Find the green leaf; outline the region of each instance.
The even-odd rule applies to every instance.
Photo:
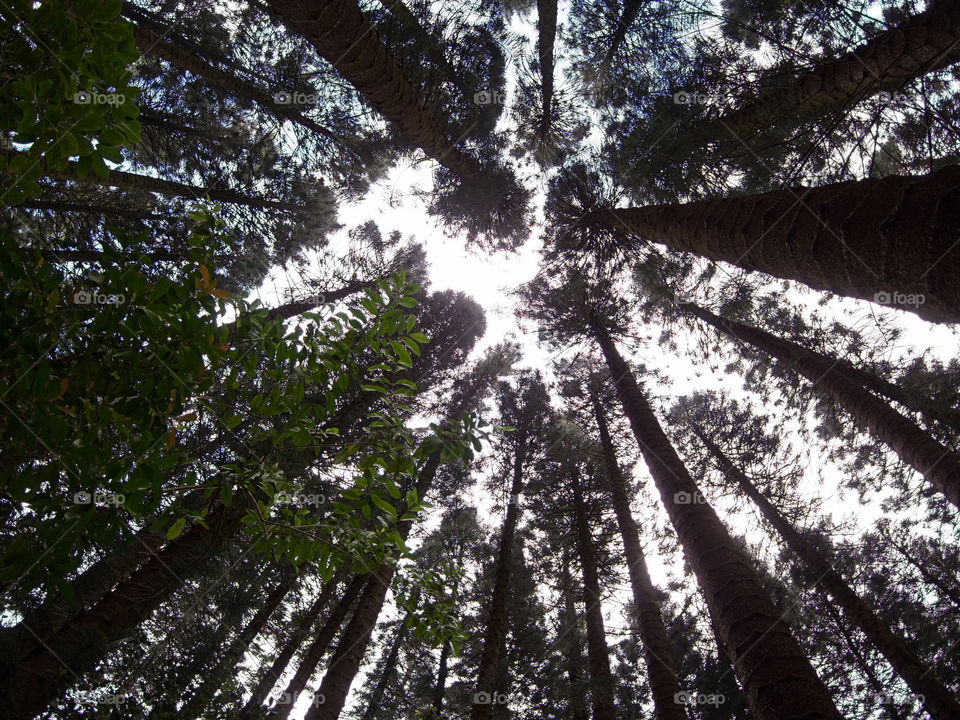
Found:
[[[170,540],[176,539],[183,531],[186,523],[186,517],[181,517],[175,521],[173,525],[169,528],[166,534],[167,539]]]

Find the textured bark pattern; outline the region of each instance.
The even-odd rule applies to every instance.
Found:
[[[374,720],[382,707],[383,700],[388,686],[393,680],[396,673],[397,661],[400,649],[405,636],[406,622],[410,615],[408,615],[402,619],[395,632],[393,640],[374,689],[369,699],[367,708],[361,720]]]
[[[403,136],[433,159],[463,179],[477,179],[481,172],[476,162],[460,151],[443,133],[438,122],[425,108],[417,93],[375,31],[363,15],[355,0],[317,0],[311,3],[300,0],[269,0],[269,4],[290,30],[304,37],[375,109],[396,125]]]
[[[899,88],[911,79],[948,66],[960,60],[960,0],[942,0],[923,13],[912,17],[899,26],[879,34],[843,57],[822,62],[798,78],[788,87],[771,92],[753,103],[727,114],[722,120],[734,132],[741,135],[753,132],[773,124],[779,119],[861,99],[881,91]]]
[[[177,716],[185,720],[192,720],[199,717],[210,703],[223,683],[236,671],[236,667],[251,643],[263,629],[271,616],[277,609],[295,583],[291,577],[281,581],[264,601],[249,622],[243,628],[230,645],[226,653],[217,664],[205,677],[180,710]]]
[[[8,706],[0,708],[0,715],[11,720],[29,720],[53,701],[85,671],[96,665],[106,655],[110,644],[127,636],[179,587],[192,566],[199,563],[239,529],[240,512],[219,512],[206,519],[210,529],[196,526],[168,544],[152,559],[92,607],[81,612],[58,632],[41,648],[24,657],[9,676],[1,680]]]
[[[596,393],[591,390],[591,399],[599,432],[604,459],[605,475],[624,548],[637,616],[639,633],[642,643],[654,707],[654,720],[687,720],[687,714],[684,707],[674,700],[681,689],[655,589],[647,568],[636,524],[632,514],[625,481],[617,459],[606,418]]]
[[[736,483],[758,508],[765,519],[778,533],[792,551],[802,558],[818,579],[818,583],[834,598],[837,603],[885,657],[911,690],[923,698],[923,706],[933,720],[955,720],[960,717],[960,706],[945,686],[939,682],[929,667],[911,651],[903,639],[893,634],[888,626],[879,619],[868,605],[833,568],[829,561],[809,542],[796,529],[725,454],[719,446],[701,432],[694,431],[721,466],[729,479]]]
[[[583,598],[585,609],[588,655],[588,667],[590,678],[593,720],[616,720],[616,708],[614,700],[614,685],[609,662],[609,649],[606,642],[596,558],[584,501],[578,477],[574,476],[573,481],[574,498],[573,509],[576,532],[576,541],[583,579]]]
[[[540,67],[542,87],[542,105],[541,132],[545,137],[549,131],[553,115],[552,107],[554,88],[554,49],[557,26],[557,0],[537,0],[538,24],[538,54]]]
[[[678,499],[701,499],[697,486],[662,429],[628,367],[602,324],[596,320],[591,322],[591,329],[602,350],[639,447],[688,560],[702,589],[724,649],[729,655],[752,712],[757,720],[837,720],[841,718],[828,692],[765,591],[750,561],[731,537],[712,508],[704,502],[677,502]]]
[[[509,590],[514,536],[519,516],[519,504],[512,501],[508,504],[499,542],[494,583],[485,630],[476,688],[477,693],[493,694],[496,690],[495,684],[506,635],[507,621],[507,601]],[[526,458],[526,433],[522,426],[517,435],[517,447],[514,457],[511,490],[511,498],[517,498],[522,489],[523,471]],[[493,704],[473,703],[470,720],[486,720],[493,715]]]
[[[595,211],[584,216],[584,223],[598,228],[627,229],[646,240],[782,278],[798,281],[817,289],[876,302],[880,294],[923,294],[922,305],[897,305],[933,322],[960,322],[960,219],[960,166],[953,165],[922,177],[900,176],[845,182],[814,188],[782,189],[766,193],[706,200],[682,204]]]
[[[291,121],[343,145],[348,145],[345,139],[305,116],[292,105],[277,103],[270,94],[231,74],[218,69],[187,50],[157,35],[140,25],[133,24],[133,36],[138,48],[144,53],[155,56],[205,79],[214,85],[223,89],[235,97],[248,99],[274,115]]]
[[[443,46],[438,42],[437,38],[426,30],[413,13],[402,0],[383,0],[383,4],[398,21],[403,24],[404,28],[415,37],[420,40],[434,65],[442,69],[447,79],[463,90],[461,74],[450,63],[446,56]]]
[[[91,172],[81,179],[77,173],[76,163],[69,162],[64,170],[54,170],[47,167],[42,160],[37,163],[46,177],[129,191],[133,190],[151,192],[170,197],[180,197],[192,200],[201,200],[208,197],[212,200],[258,208],[268,208],[293,213],[301,213],[303,208],[287,203],[244,194],[229,189],[206,188],[118,170],[111,170],[105,179]],[[18,153],[7,150],[0,150],[8,162]]]
[[[754,327],[719,317],[700,307],[684,302],[678,306],[722,332],[752,345],[792,368],[840,405],[858,422],[869,428],[873,435],[886,444],[906,463],[920,473],[955,506],[960,507],[960,455],[948,449],[909,419],[834,368],[831,360]]]
[[[323,697],[323,702],[312,705],[305,716],[306,720],[337,720],[343,708],[353,680],[357,673],[382,607],[395,570],[395,564],[385,563],[370,575],[357,608],[341,637],[319,688],[318,695]],[[419,473],[416,490],[418,498],[425,498],[441,463],[439,450],[430,456]],[[404,522],[399,525],[398,532],[405,541],[412,527],[412,522]],[[398,510],[398,516],[402,516],[407,510],[404,502]]]
[[[333,594],[343,572],[338,572],[332,579],[325,583],[318,597],[297,621],[284,645],[271,664],[258,680],[249,699],[239,713],[239,720],[250,720],[263,714],[262,706],[292,658],[308,635],[311,627],[323,611]]]
[[[320,663],[334,637],[360,594],[368,589],[371,584],[377,584],[371,575],[356,575],[345,590],[338,603],[303,656],[296,672],[285,689],[284,696],[291,701],[275,706],[269,716],[271,720],[283,720],[287,718],[300,694],[304,689]]]

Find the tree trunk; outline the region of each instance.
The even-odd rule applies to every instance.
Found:
[[[792,81],[790,86],[762,94],[759,99],[722,117],[721,122],[737,135],[749,134],[802,114],[825,110],[831,107],[842,107],[882,91],[897,90],[912,79],[949,66],[960,59],[960,3],[955,0],[941,0],[924,12],[910,18],[895,28],[882,32],[840,58],[824,60]]]
[[[517,443],[512,470],[511,495],[500,535],[494,580],[477,677],[476,694],[484,693],[491,699],[497,689],[495,685],[506,635],[507,621],[507,600],[509,591],[514,537],[519,517],[519,507],[518,496],[522,490],[524,466],[526,462],[527,442],[526,429],[521,426],[517,434]],[[491,702],[483,703],[473,702],[471,720],[487,720],[492,716],[493,706]]]
[[[134,40],[140,50],[144,53],[160,58],[205,80],[238,98],[249,100],[276,117],[290,121],[336,142],[343,147],[354,148],[347,140],[304,115],[292,105],[276,102],[272,95],[241,78],[213,66],[200,57],[165,37],[160,37],[141,25],[132,23]]]
[[[382,607],[396,568],[395,563],[384,563],[375,572],[371,573],[356,610],[339,640],[317,694],[324,702],[312,704],[304,720],[337,720],[344,706],[351,684],[357,673]],[[418,498],[425,498],[441,462],[441,452],[437,451],[429,456],[419,474],[416,489]],[[412,524],[410,520],[399,524],[398,532],[404,541],[408,537]],[[406,506],[404,502],[398,510],[398,517],[404,514]]]
[[[37,162],[46,177],[129,191],[133,190],[151,192],[170,197],[179,197],[194,201],[206,199],[264,209],[272,209],[301,215],[304,209],[299,206],[255,196],[248,195],[227,189],[208,188],[117,170],[111,170],[105,179],[91,172],[81,179],[77,173],[77,163],[69,162],[64,170],[51,170],[42,159]],[[17,153],[9,150],[0,150],[7,160],[8,164]]]
[[[294,577],[287,577],[281,581],[260,606],[254,615],[233,641],[225,654],[211,671],[206,674],[199,687],[192,693],[179,712],[178,717],[193,720],[200,717],[222,685],[236,669],[238,663],[249,648],[250,644],[265,627],[270,617],[281,604],[295,583]]]
[[[395,632],[393,640],[374,689],[372,693],[362,720],[374,720],[378,711],[382,709],[383,700],[387,687],[393,678],[395,672],[400,649],[406,633],[406,621],[411,615],[407,614],[400,622]]]
[[[727,478],[738,485],[741,490],[757,507],[766,521],[774,528],[790,549],[800,557],[817,577],[817,581],[844,610],[847,615],[863,632],[914,692],[923,698],[922,705],[933,720],[955,720],[960,717],[960,705],[945,686],[936,679],[931,670],[908,646],[904,640],[893,633],[832,566],[830,562],[790,523],[718,446],[699,429],[694,427],[693,431],[716,460]]]
[[[554,89],[554,47],[557,28],[557,0],[537,0],[538,24],[538,50],[542,87],[542,104],[541,133],[545,138],[550,130],[553,114],[552,106]]]
[[[563,597],[563,606],[560,625],[570,691],[569,710],[571,720],[588,720],[589,715],[586,702],[586,687],[582,675],[583,662],[582,651],[582,640],[579,630],[573,590],[573,583],[570,573],[568,552],[564,549],[561,565],[561,590]]]
[[[290,660],[306,639],[311,627],[326,607],[344,573],[344,567],[324,584],[319,595],[305,612],[300,616],[273,662],[259,678],[249,699],[240,711],[239,720],[250,720],[263,715],[263,705],[276,683],[284,672]]]
[[[442,645],[440,656],[438,662],[438,671],[434,689],[432,706],[435,710],[435,714],[437,718],[441,718],[446,689],[446,682],[448,674],[448,660],[450,649],[450,640],[445,640]]]
[[[169,543],[152,559],[93,606],[81,612],[54,635],[40,648],[26,655],[2,682],[8,705],[1,714],[11,720],[29,720],[50,704],[85,671],[95,666],[108,652],[110,644],[126,637],[180,586],[184,575],[239,529],[241,513],[235,510],[228,512],[220,510],[206,520],[210,529],[196,526]]]
[[[834,368],[831,360],[756,328],[717,316],[705,309],[689,303],[681,303],[678,307],[726,334],[750,344],[775,358],[807,379],[818,389],[830,396],[858,422],[869,428],[873,435],[886,444],[905,462],[926,478],[930,484],[956,506],[960,508],[960,456],[943,445],[909,419]]]
[[[574,472],[572,479],[574,497],[573,506],[578,553],[582,571],[588,653],[588,668],[590,677],[593,720],[616,720],[616,708],[614,700],[614,685],[609,662],[609,649],[606,642],[601,602],[600,586],[594,549],[592,543],[586,508],[578,475]]]
[[[372,575],[356,575],[344,591],[337,605],[303,656],[296,672],[289,682],[283,693],[284,702],[275,705],[269,716],[271,720],[285,720],[320,663],[334,637],[344,621],[351,608],[357,601],[358,597],[362,600],[361,591],[365,594],[368,587],[376,582]]]
[[[732,662],[756,720],[837,720],[841,718],[828,692],[765,591],[750,561],[731,537],[712,508],[703,502],[695,483],[667,437],[605,327],[597,318],[590,318],[589,325],[603,352],[624,410],[669,517],[713,615],[724,647]]]
[[[628,31],[638,15],[643,0],[626,0],[623,7],[617,26],[600,66],[597,76],[598,82],[603,82],[616,55],[625,40]]]
[[[438,122],[425,108],[421,99],[361,11],[355,0],[319,0],[310,4],[297,0],[269,0],[269,5],[290,30],[304,37],[367,101],[374,109],[396,125],[402,135],[416,147],[420,148],[430,157],[464,180],[477,180],[480,176],[480,167],[476,162],[458,149],[444,134]]]
[[[654,585],[649,575],[636,524],[632,515],[626,484],[618,462],[606,418],[595,389],[589,388],[603,453],[606,479],[623,544],[632,590],[640,638],[642,643],[654,707],[654,720],[687,720],[686,709],[675,700],[681,689]]]
[[[168,215],[147,213],[143,208],[123,208],[99,203],[94,205],[82,202],[74,202],[62,200],[41,199],[27,199],[16,207],[23,209],[44,210],[56,212],[74,212],[94,215],[100,217],[104,215],[110,215],[136,221],[153,220],[171,220]],[[72,254],[85,255],[95,255],[99,257],[100,252],[76,250],[74,251],[60,251],[58,256],[68,256]]]
[[[624,229],[646,241],[664,244],[673,250],[692,253],[842,295],[876,302],[893,303],[931,322],[960,323],[960,254],[954,246],[960,233],[960,166],[951,165],[925,176],[896,176],[838,183],[814,188],[785,188],[763,193],[675,204],[630,208],[593,210],[584,215],[580,224],[592,230],[618,233]],[[616,240],[612,243],[629,247],[629,240]]]
[[[95,562],[70,583],[74,591],[75,601],[72,605],[58,598],[28,616],[16,626],[0,629],[3,647],[7,653],[14,651],[17,657],[22,658],[50,642],[54,635],[79,615],[83,610],[96,604],[113,588],[158,550],[165,541],[164,534],[145,527],[120,546]]]

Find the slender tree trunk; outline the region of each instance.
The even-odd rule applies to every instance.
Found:
[[[463,179],[479,180],[481,171],[479,165],[455,146],[444,134],[438,122],[425,108],[423,102],[375,31],[364,16],[355,0],[319,0],[310,4],[297,0],[269,0],[269,5],[290,30],[304,37],[367,101],[374,109],[396,125],[402,135],[415,146],[420,148],[430,157]]]
[[[282,696],[286,702],[276,704],[269,716],[271,720],[285,720],[323,658],[334,637],[344,621],[352,606],[356,604],[359,598],[362,604],[362,594],[370,584],[376,582],[372,575],[356,575],[343,593],[337,605],[303,656],[296,672],[287,685]]]
[[[643,0],[625,0],[617,26],[600,66],[597,77],[601,83],[606,77],[613,60],[621,47],[631,26],[638,16]]]
[[[338,584],[345,572],[343,567],[334,577],[324,584],[319,595],[298,620],[269,668],[259,677],[250,697],[240,712],[238,720],[251,720],[262,715],[264,711],[263,705],[276,683],[284,672],[291,659],[304,642],[309,632],[329,602]]]
[[[199,77],[235,96],[252,102],[276,117],[290,121],[336,142],[342,146],[352,148],[352,144],[341,136],[331,131],[303,114],[293,104],[276,102],[271,94],[241,78],[217,68],[170,39],[168,35],[161,37],[155,34],[141,24],[133,24],[133,35],[138,48],[144,53],[160,58]]]
[[[400,649],[406,634],[406,621],[410,616],[409,614],[400,621],[396,630],[389,650],[386,656],[385,662],[377,680],[377,683],[372,693],[362,720],[374,720],[378,711],[382,709],[383,700],[388,686],[394,677]]]
[[[497,689],[495,685],[505,640],[508,619],[507,604],[510,582],[514,538],[519,516],[518,496],[522,490],[524,466],[526,462],[527,446],[526,428],[520,427],[517,434],[517,444],[513,461],[511,491],[511,499],[507,507],[499,541],[494,582],[487,619],[477,678],[476,693],[485,693],[492,698]],[[492,715],[493,705],[489,703],[474,703],[472,707],[471,720],[488,720]]]
[[[396,568],[395,563],[385,563],[372,573],[360,599],[358,607],[340,638],[317,694],[323,698],[323,703],[314,703],[305,716],[306,720],[337,720],[344,706],[351,684],[357,673],[382,607]],[[441,463],[441,455],[438,450],[429,456],[419,474],[416,489],[418,498],[425,498]],[[404,540],[408,537],[413,521],[406,521],[399,524],[398,532]],[[404,502],[398,510],[398,517],[404,514],[406,506]]]
[[[445,640],[442,645],[438,665],[437,676],[434,689],[432,706],[435,710],[436,717],[441,719],[446,690],[446,682],[448,674],[448,660],[450,649],[450,640]]]
[[[552,108],[554,89],[554,47],[557,28],[557,0],[537,0],[538,22],[538,51],[542,85],[542,104],[541,133],[545,138],[550,130],[553,114]]]
[[[960,59],[960,4],[955,0],[941,0],[924,12],[909,18],[899,26],[880,33],[841,58],[824,60],[791,82],[789,86],[764,94],[756,101],[726,114],[721,120],[733,132],[741,136],[776,124],[784,119],[837,106],[843,106],[885,90],[896,90],[912,79],[949,66]]]
[[[563,597],[563,608],[561,616],[561,630],[570,694],[570,720],[588,720],[589,714],[586,701],[586,684],[583,679],[582,639],[579,631],[578,620],[574,598],[573,584],[569,567],[569,553],[564,549],[561,565],[561,590]]]
[[[960,234],[960,216],[954,210],[960,202],[960,166],[951,165],[925,176],[896,176],[838,183],[814,188],[787,188],[759,194],[702,200],[688,203],[590,211],[581,219],[582,226],[596,231],[629,232],[645,240],[781,278],[798,281],[813,288],[871,301],[892,303],[931,322],[960,323],[960,254],[954,246]],[[629,247],[628,239],[610,242]]]
[[[953,604],[956,611],[960,612],[960,594],[956,589],[944,583],[942,578],[931,572],[925,563],[919,562],[913,555],[908,548],[899,543],[888,535],[888,539],[899,552],[905,560],[917,570],[925,581],[935,587],[943,597],[949,599]]]
[[[624,410],[669,517],[716,622],[717,628],[756,720],[837,720],[841,718],[831,698],[781,616],[768,597],[750,561],[731,537],[712,508],[703,501],[695,483],[667,437],[605,327],[597,318],[590,318],[589,325],[603,352]]]
[[[614,700],[614,685],[609,662],[609,650],[606,641],[601,602],[600,587],[595,552],[593,547],[584,499],[578,476],[574,473],[572,479],[574,497],[573,506],[578,553],[582,571],[588,653],[588,668],[590,676],[593,720],[616,720],[616,708]]]
[[[810,381],[816,388],[830,396],[858,422],[869,428],[873,435],[886,444],[905,462],[925,477],[930,484],[956,506],[960,508],[960,456],[946,447],[909,419],[834,368],[832,361],[757,328],[719,317],[705,309],[690,303],[681,303],[680,308],[726,334],[750,344],[777,359]]]
[[[766,521],[774,528],[789,548],[803,560],[817,578],[818,582],[844,610],[847,615],[865,634],[912,690],[923,699],[924,708],[933,720],[955,720],[960,717],[960,704],[953,698],[952,694],[933,674],[930,667],[912,651],[904,640],[893,633],[832,566],[830,562],[791,524],[717,445],[698,428],[694,427],[693,431],[716,460],[729,480],[737,484],[741,490],[757,507]]]
[[[877,676],[851,634],[846,624],[828,597],[824,597],[824,602],[830,615],[844,639],[846,646],[855,659],[858,667],[867,679],[873,691],[875,697],[879,698],[887,694],[887,689]],[[890,720],[904,720],[904,713],[893,703],[883,703],[884,710],[890,716]]]
[[[88,214],[97,216],[110,215],[136,221],[151,220],[170,220],[170,216],[159,214],[151,214],[146,212],[141,208],[122,208],[101,203],[93,204],[60,200],[38,199],[28,199],[16,206],[23,209],[44,210],[56,212],[72,212]],[[66,257],[72,254],[100,256],[99,252],[74,250],[76,251],[59,251],[57,257]]]
[[[237,664],[242,658],[252,642],[263,629],[271,616],[279,607],[295,583],[293,576],[283,579],[269,595],[250,620],[233,641],[225,654],[211,671],[207,673],[200,685],[190,696],[181,709],[177,716],[191,720],[200,717],[222,685],[236,669]]]
[[[626,484],[618,462],[606,418],[595,389],[591,387],[590,394],[602,447],[606,479],[623,544],[633,595],[639,633],[643,647],[656,720],[686,720],[687,714],[683,706],[675,700],[681,689],[654,585],[649,575],[636,524],[632,515]]]
[[[185,575],[240,528],[240,512],[220,510],[206,520],[210,528],[196,526],[169,543],[152,559],[93,606],[79,613],[46,642],[43,646],[26,655],[2,681],[8,706],[0,714],[11,720],[29,720],[50,704],[85,671],[96,665],[107,653],[111,644],[127,636],[180,586]]]
[[[301,215],[304,211],[302,207],[284,202],[248,195],[229,189],[206,188],[119,170],[111,170],[105,179],[91,172],[81,179],[77,172],[77,163],[69,162],[64,170],[54,170],[46,167],[42,159],[38,163],[46,177],[105,187],[110,187],[126,191],[140,191],[151,192],[170,197],[179,197],[191,200],[201,200],[208,197],[212,200],[262,209],[272,209]],[[0,150],[8,162],[18,153],[8,150]]]

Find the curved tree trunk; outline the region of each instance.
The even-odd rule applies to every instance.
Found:
[[[722,644],[732,662],[756,720],[841,720],[832,699],[781,616],[767,595],[754,568],[710,506],[703,502],[697,486],[667,437],[605,327],[598,318],[590,318],[588,326],[601,347],[626,415],[668,515],[713,615]]]
[[[687,720],[686,709],[675,700],[681,689],[662,617],[655,587],[649,575],[636,524],[632,515],[626,484],[618,462],[606,418],[595,389],[591,387],[590,394],[602,448],[606,479],[623,544],[633,595],[639,633],[643,647],[656,720]]]
[[[199,77],[237,97],[251,101],[276,117],[287,120],[302,126],[347,148],[352,148],[351,143],[341,136],[331,131],[303,114],[292,105],[275,102],[272,95],[241,78],[217,68],[170,39],[168,34],[161,38],[142,25],[132,23],[133,35],[138,48],[144,53],[160,58]]]
[[[810,381],[818,389],[830,396],[858,422],[866,426],[874,436],[891,447],[902,460],[924,476],[930,484],[956,506],[960,508],[960,455],[950,450],[888,404],[834,369],[832,361],[756,328],[717,316],[705,309],[690,303],[680,303],[678,307],[724,333],[750,344],[782,362]]]
[[[574,499],[573,510],[577,546],[583,578],[583,595],[587,633],[588,667],[590,677],[593,720],[616,720],[616,708],[614,700],[614,685],[609,662],[609,649],[607,645],[602,611],[599,579],[586,508],[578,476],[576,471],[572,477]]]
[[[569,565],[570,561],[568,551],[563,550],[560,579],[563,602],[560,618],[560,637],[562,642],[570,693],[569,704],[569,713],[571,720],[588,720],[589,714],[586,701],[586,684],[583,677],[582,637],[579,631],[579,622],[574,599],[573,585]]]
[[[178,717],[193,720],[200,717],[217,693],[221,686],[235,671],[238,663],[249,648],[251,643],[266,625],[270,617],[279,607],[296,582],[292,576],[283,579],[263,602],[249,622],[243,628],[230,645],[226,653],[206,675],[199,686],[191,694],[178,713]]]
[[[170,197],[179,197],[191,200],[202,200],[208,197],[212,200],[233,204],[243,205],[254,208],[271,209],[297,214],[303,213],[304,208],[284,202],[248,195],[227,189],[208,188],[117,170],[111,170],[106,178],[102,178],[91,172],[81,179],[77,172],[77,163],[69,162],[64,170],[53,170],[48,168],[41,159],[38,163],[46,177],[129,191],[134,190],[151,192]],[[8,150],[0,150],[8,162],[18,153]],[[9,169],[2,172],[9,174]]]
[[[554,70],[554,47],[557,28],[557,0],[537,0],[538,24],[538,52],[542,86],[542,99],[541,136],[548,137],[553,116]]]
[[[933,720],[955,720],[960,717],[960,706],[951,693],[934,675],[931,668],[909,648],[904,640],[893,633],[832,566],[830,562],[797,530],[726,455],[721,448],[695,426],[693,431],[715,459],[728,479],[736,483],[741,490],[757,507],[766,521],[774,528],[789,548],[803,560],[817,578],[817,582],[827,591],[844,610],[847,615],[864,633],[911,689],[922,698],[922,705]]]
[[[301,0],[269,0],[269,5],[290,30],[304,37],[368,102],[374,109],[396,125],[400,132],[407,140],[462,179],[479,180],[481,171],[478,164],[455,146],[444,134],[438,122],[425,108],[421,99],[361,11],[355,0],[320,0],[306,4]]]
[[[169,543],[152,559],[93,606],[81,612],[54,635],[40,648],[26,655],[10,674],[1,680],[7,705],[0,714],[11,720],[29,720],[50,704],[85,671],[96,665],[108,652],[110,644],[126,637],[180,586],[185,575],[240,528],[240,513],[236,504],[230,512],[218,511],[206,520],[210,528],[196,526]]]
[[[617,53],[620,49],[626,37],[628,30],[638,16],[643,0],[626,0],[623,7],[617,26],[600,66],[597,76],[598,82],[603,82]]]
[[[885,90],[896,90],[910,80],[960,61],[960,3],[956,0],[941,0],[926,11],[910,18],[897,27],[880,33],[841,58],[824,60],[792,81],[790,86],[764,94],[756,101],[726,114],[720,120],[738,135],[751,133],[797,115],[848,104]]]
[[[812,288],[876,302],[893,302],[931,322],[960,322],[960,247],[955,245],[960,234],[960,166],[952,165],[925,176],[896,176],[838,183],[814,188],[787,188],[759,194],[703,200],[689,203],[591,211],[580,222],[589,229],[619,233],[625,230],[647,241],[663,244],[670,248],[806,284]],[[629,240],[613,241],[629,248]]]
[[[345,570],[341,569],[333,578],[324,584],[319,595],[300,617],[292,629],[290,634],[270,666],[262,673],[253,689],[252,694],[239,713],[239,720],[250,720],[262,716],[265,711],[263,705],[276,683],[284,672],[289,662],[305,640],[312,626],[328,604]]]
[[[526,462],[527,444],[526,429],[521,426],[517,435],[517,447],[514,454],[510,494],[512,499],[507,506],[504,522],[500,534],[494,581],[483,639],[483,644],[477,676],[476,694],[484,693],[491,698],[497,690],[495,684],[505,641],[508,618],[507,603],[509,591],[514,538],[520,511],[518,497],[522,490],[524,466]],[[472,705],[471,720],[488,720],[493,714],[493,704],[476,702]]]
[[[282,695],[283,701],[275,705],[269,716],[270,720],[285,720],[320,663],[334,637],[344,621],[351,608],[360,597],[362,603],[361,591],[366,592],[366,588],[376,582],[372,575],[355,575],[351,582],[344,591],[337,605],[303,656],[296,672],[287,685]]]

